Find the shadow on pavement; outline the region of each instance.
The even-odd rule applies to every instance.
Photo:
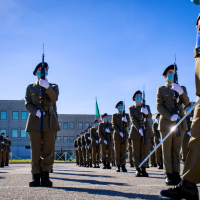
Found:
[[[128,186],[128,184],[124,183],[107,182],[105,182],[101,181],[103,182],[100,181],[92,180],[87,179],[89,180],[81,179],[73,179],[61,178],[51,177],[51,179],[55,179],[64,181],[75,182],[85,183],[92,184],[105,185],[109,185],[124,186]]]
[[[70,170],[56,170],[55,168],[55,171],[67,171],[80,172],[89,172],[94,173],[96,171],[85,171],[73,170],[68,169]]]
[[[131,199],[162,199],[167,199],[163,197],[162,196],[154,195],[137,194],[135,193],[126,193],[117,191],[109,190],[94,189],[82,188],[65,187],[52,187],[52,189],[61,189],[66,191],[79,192],[83,192],[94,195],[103,195],[110,196],[123,197]]]
[[[97,177],[110,178],[115,178],[117,177],[107,176],[101,175],[97,175],[83,174],[79,174],[73,173],[75,174],[69,173],[60,173],[54,172],[53,174],[65,175],[78,176],[92,177]]]

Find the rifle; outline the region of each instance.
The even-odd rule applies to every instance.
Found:
[[[146,116],[143,112],[142,114],[142,123],[143,137],[143,144],[146,144],[146,119],[147,121]],[[145,85],[143,89],[143,94],[142,107],[145,108],[145,90],[144,92],[145,88]]]
[[[178,92],[174,91],[173,99],[174,101],[174,114],[179,114],[179,110],[177,101],[179,97],[179,96]],[[174,70],[174,83],[178,84],[178,77],[177,70],[176,59],[176,55],[175,55]],[[181,135],[180,129],[179,125],[176,130],[177,137]],[[176,122],[176,125],[179,121],[179,117]]]
[[[123,144],[125,144],[125,122],[123,120]],[[124,106],[123,111],[123,117],[127,116],[125,114],[125,99],[124,101],[123,108]]]
[[[108,136],[107,135],[108,133],[106,131],[106,142],[107,140],[106,150],[108,150]],[[106,130],[108,128],[109,129],[108,125],[108,121],[107,119]]]
[[[44,103],[44,98],[45,88],[41,86],[40,87],[40,98],[39,96],[40,100],[40,109],[41,113],[40,122],[40,133],[43,133],[43,119]],[[45,71],[44,56],[44,43],[43,46],[43,51],[42,60],[41,75],[41,79],[45,80]]]

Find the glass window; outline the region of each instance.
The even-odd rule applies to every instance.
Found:
[[[27,111],[22,111],[21,114],[21,118],[22,120],[26,120],[27,118]]]
[[[85,123],[85,129],[87,129],[89,125],[89,123]]]
[[[27,134],[25,130],[23,128],[21,131],[21,138],[26,138],[27,136]]]
[[[62,126],[62,123],[60,121],[59,124],[60,130]]]
[[[94,123],[91,123],[91,127],[94,127]]]
[[[74,129],[74,123],[72,121],[70,124],[70,129]]]
[[[1,120],[6,120],[7,118],[7,111],[1,111]]]
[[[14,138],[18,138],[18,129],[13,129],[12,132],[12,137]]]
[[[5,129],[1,129],[0,132],[0,134],[5,133],[5,137],[6,135],[7,130]]]
[[[78,124],[78,129],[81,130],[83,129],[83,124],[84,123],[80,122]]]
[[[63,124],[63,129],[68,129],[68,124],[69,123],[65,122]]]
[[[74,143],[74,136],[70,136],[69,141],[70,143]]]
[[[63,138],[63,143],[67,143],[68,142],[68,138],[69,137],[65,136]]]
[[[58,136],[56,140],[57,143],[61,143],[61,136]]]
[[[19,112],[17,111],[13,111],[13,120],[17,120],[19,117]]]

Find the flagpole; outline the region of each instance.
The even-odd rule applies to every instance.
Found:
[[[97,101],[97,97],[95,97],[95,121],[96,119],[96,107]]]

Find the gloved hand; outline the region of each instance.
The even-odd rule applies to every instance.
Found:
[[[143,131],[141,127],[139,130],[139,132],[141,135],[142,137],[143,135]]]
[[[110,131],[108,127],[107,129],[106,127],[105,132],[110,133]]]
[[[88,146],[85,146],[85,150],[87,147]]]
[[[141,112],[145,114],[145,115],[149,115],[147,114],[149,113],[147,107],[143,108],[142,106],[141,111]]]
[[[75,149],[78,150],[78,148]]]
[[[123,133],[121,132],[120,131],[120,136],[123,137]]]
[[[178,114],[175,114],[171,116],[171,121],[177,121],[178,117]]]
[[[122,117],[122,121],[127,122],[126,116],[124,117]]]
[[[107,146],[107,141],[105,140],[104,141],[104,142]]]
[[[96,130],[96,133],[98,133],[98,130]]]
[[[82,150],[82,147],[81,148]]]
[[[91,146],[87,146],[88,150],[90,147]]]
[[[180,94],[178,95],[182,95],[184,91],[183,90],[179,84],[173,83],[171,89],[176,91]]]
[[[189,131],[186,133],[190,136],[191,136],[191,132]]]
[[[159,140],[160,143],[162,141],[160,137]]]
[[[97,139],[96,141],[97,145],[99,143]]]
[[[4,149],[0,150],[3,151],[3,150]]]
[[[91,140],[91,137],[88,137],[89,140]]]
[[[133,146],[131,145],[130,145],[131,147]]]
[[[41,116],[41,111],[39,110],[37,110],[36,115],[39,119]],[[43,110],[43,115],[45,115],[45,112]]]
[[[4,144],[4,140],[3,142],[0,143]]]
[[[193,117],[190,117],[190,121],[193,121]]]
[[[46,80],[40,79],[39,84],[39,85],[45,88],[46,89],[50,88],[48,87],[50,86],[47,78],[44,79]]]

